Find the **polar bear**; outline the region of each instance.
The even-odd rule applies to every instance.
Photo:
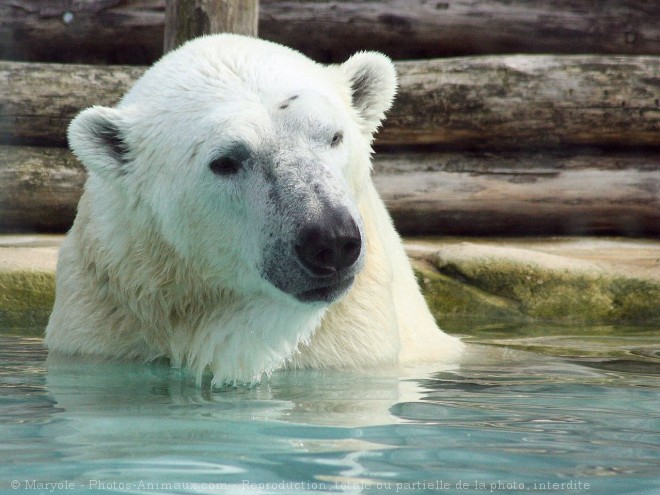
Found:
[[[321,65],[291,49],[259,39],[226,34],[201,37],[168,54],[148,70],[114,108],[94,106],[83,111],[71,122],[68,134],[70,147],[87,169],[88,177],[73,227],[62,244],[57,269],[56,301],[45,334],[51,354],[85,356],[96,359],[149,361],[163,357],[201,377],[210,370],[215,384],[253,383],[278,368],[390,367],[413,362],[456,362],[460,357],[464,344],[439,330],[420,292],[401,241],[369,175],[372,137],[393,100],[397,86],[395,69],[387,56],[374,52],[360,52],[341,65]]]

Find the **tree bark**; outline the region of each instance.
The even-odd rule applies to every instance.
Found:
[[[385,152],[375,154],[373,181],[386,202],[400,231],[407,235],[532,235],[576,235],[603,234],[660,236],[660,151],[631,153],[604,151],[590,149],[559,153],[512,152],[502,153],[469,153]],[[68,229],[75,215],[76,206],[85,178],[85,171],[69,152],[62,148],[0,146],[0,231],[19,231],[61,232]]]
[[[398,59],[505,53],[589,53],[647,55],[660,55],[660,3],[646,0],[606,0],[584,6],[584,2],[573,0],[461,0],[428,2],[423,0],[340,0],[329,2],[314,0],[261,0],[259,26],[261,37],[291,46],[320,61],[340,61],[359,49],[376,49]],[[0,59],[88,63],[150,64],[163,53],[164,0],[97,0],[81,2],[69,0],[0,0]]]
[[[501,56],[497,57],[476,57],[396,63],[400,78],[399,94],[377,139],[377,144],[386,145],[432,144],[466,149],[537,148],[573,145],[620,146],[660,146],[660,57],[588,56]],[[64,145],[67,124],[79,110],[92,105],[114,105],[142,73],[145,68],[113,66],[109,67],[93,66],[0,62],[0,143]]]
[[[164,52],[170,51],[189,40],[202,35],[218,33],[234,33],[256,37],[258,21],[258,0],[167,0],[165,14],[164,43]]]

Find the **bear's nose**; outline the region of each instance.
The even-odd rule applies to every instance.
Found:
[[[325,212],[322,218],[306,225],[302,228],[295,247],[297,255],[302,263],[313,275],[321,277],[332,275],[352,266],[358,260],[361,250],[361,238],[359,230],[352,216],[346,209],[334,209]]]

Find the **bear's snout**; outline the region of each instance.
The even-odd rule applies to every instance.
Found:
[[[295,247],[295,251],[301,263],[313,276],[321,278],[326,277],[339,276],[353,266],[359,258],[362,247],[362,240],[359,228],[352,216],[345,208],[333,208],[325,211],[318,217],[304,225],[301,229]]]

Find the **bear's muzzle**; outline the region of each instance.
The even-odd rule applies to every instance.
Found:
[[[353,217],[345,207],[326,207],[321,213],[301,227],[295,246],[295,252],[299,261],[313,280],[313,288],[294,294],[297,299],[304,302],[332,302],[350,288],[354,279],[355,267],[362,250],[362,237],[359,229]]]

